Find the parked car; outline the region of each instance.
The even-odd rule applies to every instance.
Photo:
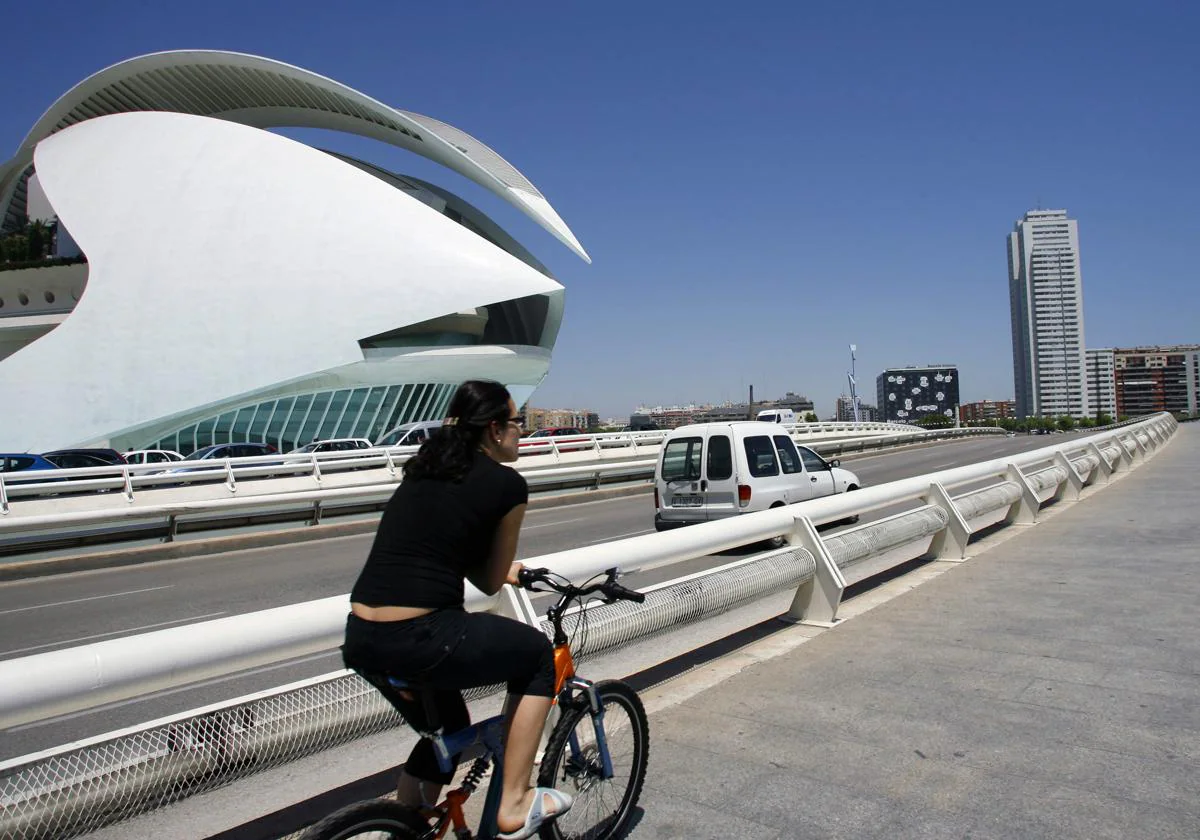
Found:
[[[552,437],[556,438],[576,436],[581,436],[586,433],[575,427],[546,427],[532,432],[525,436],[526,440],[540,439]]]
[[[797,446],[783,426],[754,421],[684,425],[668,433],[655,472],[656,531],[753,512],[858,489],[862,484],[854,473],[841,468],[839,460],[828,461],[807,447]]]
[[[134,450],[123,453],[126,462],[130,464],[145,464],[168,463],[183,460],[185,456],[173,450]]]
[[[435,421],[420,421],[405,423],[390,430],[380,437],[375,443],[376,447],[410,446],[422,444],[437,429],[444,425],[440,419]]]
[[[79,448],[77,449],[64,449],[43,453],[42,457],[59,467],[65,469],[72,469],[103,466],[125,465],[126,459],[116,450],[104,448]]]
[[[210,469],[217,465],[204,462],[235,458],[250,457],[274,454],[278,451],[273,445],[253,442],[244,442],[240,443],[216,444],[196,450],[166,471],[170,473],[186,472],[202,469]]]
[[[561,450],[564,444],[591,444],[591,440],[585,432],[575,427],[546,427],[535,431],[522,438],[518,444],[519,448],[524,447],[535,446],[552,438]],[[582,445],[573,448],[581,449]]]
[[[293,450],[287,454],[300,454],[362,450],[373,448],[371,442],[365,439],[345,438],[343,439],[332,439],[316,441]]]
[[[7,473],[58,469],[57,465],[37,454],[29,453],[0,453],[0,472]]]

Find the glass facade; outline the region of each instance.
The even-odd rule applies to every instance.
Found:
[[[185,455],[212,444],[250,442],[267,443],[284,453],[319,439],[357,437],[374,441],[396,426],[407,422],[442,419],[457,385],[448,382],[351,388],[302,394],[238,407],[182,428],[146,446],[151,449],[172,449]]]

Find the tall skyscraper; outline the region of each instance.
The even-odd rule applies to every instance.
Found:
[[[1082,419],[1090,414],[1085,362],[1082,291],[1077,221],[1068,218],[1065,210],[1030,210],[1015,226],[1008,238],[1009,277],[1016,408],[1017,416],[1070,416]]]

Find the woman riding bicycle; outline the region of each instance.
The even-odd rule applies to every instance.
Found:
[[[566,812],[572,798],[557,790],[529,786],[533,763],[554,693],[554,666],[551,642],[539,629],[502,616],[464,610],[464,579],[491,596],[507,582],[515,584],[522,565],[514,559],[529,492],[523,476],[503,464],[517,461],[522,420],[506,387],[496,382],[466,381],[455,392],[444,424],[404,466],[404,479],[386,507],[367,561],[352,591],[343,655],[348,667],[415,680],[430,694],[445,731],[461,729],[471,722],[460,689],[507,683],[503,790],[497,822],[502,840],[520,840],[534,835],[542,822]],[[431,743],[423,738],[412,750],[398,782],[398,800],[413,807],[434,801],[453,775],[440,772]],[[423,719],[423,705],[415,698],[410,709],[400,709],[410,722]]]

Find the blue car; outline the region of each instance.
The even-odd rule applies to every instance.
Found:
[[[0,453],[0,472],[9,473],[43,470],[57,470],[58,466],[39,455],[31,453]]]

